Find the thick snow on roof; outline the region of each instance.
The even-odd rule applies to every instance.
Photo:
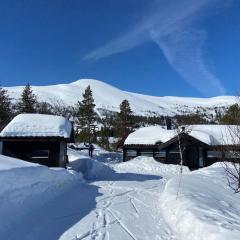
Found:
[[[48,115],[42,114],[20,114],[13,119],[2,131],[0,134],[0,137],[57,137],[70,138],[72,129],[72,125],[70,121],[63,117],[59,116]]]
[[[240,126],[230,125],[190,125],[189,128],[190,133],[188,134],[195,138],[209,145],[231,145],[240,144],[240,136],[237,135],[240,133]]]
[[[240,136],[237,136],[238,132],[240,133],[240,127],[232,125],[191,125],[185,127],[188,134],[193,137],[209,145],[232,145],[240,143]],[[168,130],[160,126],[152,126],[150,127],[145,127],[138,129],[134,132],[129,135],[125,141],[125,145],[136,144],[156,144],[158,141],[163,143],[168,141],[177,135],[177,130]],[[236,130],[239,129],[239,131]]]
[[[176,135],[176,134],[175,130],[169,130],[165,129],[161,126],[151,126],[149,127],[145,127],[138,129],[134,132],[129,135],[125,141],[126,146],[127,145],[134,144],[149,144],[147,145],[155,144],[158,142],[165,142],[169,140]]]

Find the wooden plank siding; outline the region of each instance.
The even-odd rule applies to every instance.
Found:
[[[127,161],[132,159],[138,156],[148,156],[153,157],[157,160],[159,160],[159,157],[156,157],[158,152],[159,152],[159,146],[157,145],[124,145],[123,150],[123,161]],[[135,151],[135,155],[134,153]]]
[[[232,151],[239,151],[240,156],[240,145],[211,146],[206,144],[191,136],[185,133],[181,133],[179,137],[180,137],[181,145],[182,149],[184,149],[183,154],[183,165],[187,166],[192,170],[211,165],[214,163],[221,161],[231,161],[231,159],[227,159],[224,154],[225,152]],[[175,137],[164,143],[159,142],[154,145],[135,144],[128,145],[124,145],[123,150],[123,158],[125,162],[133,158],[138,156],[142,156],[146,155],[151,156],[156,160],[162,163],[171,164],[180,164],[180,157],[178,141],[178,137]],[[221,157],[210,156],[212,151],[216,155],[221,151]],[[127,154],[131,151],[135,151],[136,155],[131,155]],[[146,153],[149,152],[149,154]]]
[[[7,156],[12,157],[26,161],[37,163],[51,167],[66,167],[67,151],[67,142],[62,139],[41,138],[41,139],[34,138],[34,140],[29,138],[23,139],[17,138],[15,141],[12,137],[10,141],[4,140],[2,142],[2,154]]]

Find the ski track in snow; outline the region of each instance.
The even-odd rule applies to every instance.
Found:
[[[177,240],[176,236],[172,232],[169,227],[165,222],[161,215],[158,199],[164,186],[163,182],[159,184],[159,180],[155,180],[149,185],[145,187],[143,182],[138,187],[136,182],[131,183],[126,180],[125,182],[119,182],[115,181],[109,182],[96,182],[90,183],[100,187],[100,191],[103,195],[97,199],[97,205],[94,211],[93,224],[83,233],[79,233],[72,239],[79,240],[86,239],[97,240],[115,239],[132,240],[148,239],[155,240]],[[152,199],[152,205],[147,205],[144,201],[146,194]],[[149,221],[147,225],[153,228],[144,230],[142,222]],[[150,219],[145,219],[147,215],[143,213],[147,213],[150,215]],[[131,223],[128,219],[128,214],[131,215]],[[115,235],[117,228],[118,235]],[[142,223],[138,226],[138,222]],[[128,208],[127,212],[125,208]]]
[[[103,158],[98,158],[99,161],[87,159],[85,153],[70,156],[70,162],[76,161],[69,172],[63,169],[50,169],[46,167],[28,163],[16,159],[0,156],[0,179],[2,184],[0,190],[0,239],[13,240],[21,239],[28,240],[82,240],[183,240],[216,239],[223,240],[230,239],[238,240],[240,228],[239,221],[240,211],[239,204],[240,196],[232,193],[227,186],[227,182],[223,185],[223,168],[218,164],[190,173],[185,167],[182,182],[181,192],[176,202],[177,187],[179,182],[179,167],[172,165],[166,165],[158,163],[152,158],[147,157],[137,158],[125,163],[118,164],[111,162],[106,163]],[[77,164],[86,163],[86,172],[78,173],[74,171],[74,165],[79,169]],[[85,175],[85,180],[81,177]]]
[[[100,172],[99,178],[83,181],[75,171],[73,179],[66,170],[54,170],[43,167],[26,167],[23,161],[24,168],[6,170],[6,176],[11,177],[9,181],[9,185],[14,186],[15,175],[18,174],[19,178],[22,182],[21,188],[17,189],[5,189],[5,198],[1,199],[1,204],[0,219],[4,219],[4,215],[9,218],[0,225],[0,239],[16,240],[16,239],[33,240],[53,240],[57,239],[64,240],[177,240],[177,238],[162,216],[159,200],[167,179],[162,178],[158,175],[151,175],[152,169],[147,169],[145,173],[137,173],[131,172],[132,167],[120,164],[121,170],[114,169],[114,164],[106,165],[98,162],[95,170]],[[1,170],[2,178],[4,177],[5,171]],[[30,194],[24,197],[22,192]],[[82,155],[82,159],[86,159],[86,155]],[[33,181],[33,175],[38,177]],[[22,201],[12,201],[19,198]],[[65,182],[61,179],[65,176]],[[47,182],[41,182],[43,178]],[[52,184],[53,178],[55,182]]]

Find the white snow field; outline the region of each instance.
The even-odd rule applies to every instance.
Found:
[[[59,169],[53,169],[11,158],[0,156],[0,179],[1,183],[0,194],[0,239],[49,240],[55,239],[70,240],[94,240],[156,240],[212,240],[223,239],[239,240],[240,232],[240,195],[234,193],[228,189],[221,166],[216,165],[192,173],[185,167],[181,190],[178,199],[176,200],[177,187],[179,182],[179,167],[174,165],[165,165],[157,162],[151,157],[139,157],[127,162],[121,162],[120,154],[109,153],[100,149],[95,150],[93,159],[89,159],[86,151],[68,150],[71,170]]]
[[[209,114],[215,114],[215,107],[226,107],[236,103],[236,98],[232,96],[222,96],[210,98],[175,97],[171,96],[157,97],[123,91],[106,83],[92,79],[80,79],[80,80],[67,84],[62,84],[46,86],[33,86],[32,88],[34,92],[42,101],[53,102],[59,99],[69,105],[75,105],[77,102],[82,100],[82,94],[87,86],[90,85],[93,92],[93,95],[97,109],[101,116],[101,109],[112,111],[119,111],[119,104],[125,99],[129,100],[133,112],[137,115],[158,115],[169,116],[177,114],[195,113],[197,110],[204,113],[205,111]],[[24,86],[19,86],[15,87],[7,87],[4,89],[8,90],[11,98],[16,100],[20,98]]]
[[[195,171],[187,175],[184,175],[182,179],[181,191],[176,201],[176,195],[179,178],[174,178],[167,182],[165,189],[159,201],[166,220],[178,234],[179,239],[190,240],[240,240],[240,194],[234,194],[232,190],[228,187],[224,171],[220,163],[217,163],[201,170]]]

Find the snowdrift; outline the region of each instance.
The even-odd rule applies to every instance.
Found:
[[[139,156],[129,161],[114,165],[113,169],[118,172],[125,172],[127,171],[132,173],[145,174],[151,174],[160,176],[165,175],[163,176],[170,175],[177,175],[180,171],[179,167],[178,165],[164,164],[161,163],[156,161],[153,157],[149,157]],[[188,174],[189,170],[187,167],[183,167],[183,172]]]
[[[190,240],[240,240],[240,194],[235,194],[228,188],[223,169],[219,164],[214,164],[214,165],[204,169],[193,172],[190,174],[183,176],[181,190],[178,199],[176,200],[177,189],[179,182],[179,177],[172,178],[167,184],[160,200],[160,204],[165,217],[165,218],[175,231],[179,233],[181,239]]]
[[[16,234],[21,234],[18,236],[26,236],[28,232],[28,224],[38,226],[39,224],[35,216],[48,213],[49,209],[45,209],[44,205],[53,199],[62,194],[70,188],[82,182],[80,175],[70,173],[64,169],[53,169],[43,166],[0,155],[0,180],[1,184],[0,193],[0,239],[17,239]]]

